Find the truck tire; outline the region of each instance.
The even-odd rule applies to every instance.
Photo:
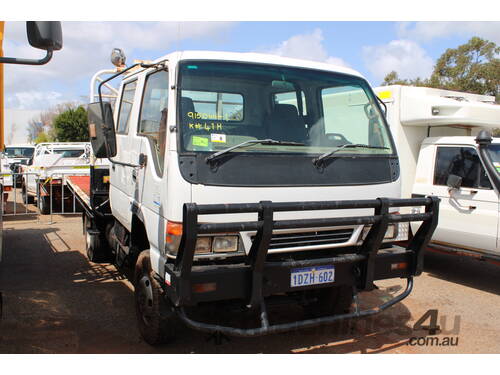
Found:
[[[23,184],[21,188],[21,192],[23,203],[28,204],[33,204],[34,202],[34,197],[29,195],[28,194],[26,188],[27,187]]]
[[[353,301],[352,288],[346,285],[341,285],[336,287],[324,288],[315,291],[316,297],[316,301],[307,305],[304,310],[305,314],[308,318],[315,318],[328,315],[340,315],[349,312],[351,305]]]
[[[39,199],[39,208],[40,212],[42,215],[46,215],[50,214],[50,196],[40,196]]]
[[[137,320],[139,330],[145,341],[151,345],[157,345],[166,343],[172,340],[175,335],[176,318],[172,306],[163,298],[163,291],[159,283],[155,278],[151,265],[149,249],[140,253],[135,266],[134,283],[134,294]]]

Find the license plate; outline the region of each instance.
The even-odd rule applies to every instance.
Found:
[[[291,276],[290,283],[291,287],[298,287],[312,285],[325,284],[334,282],[335,268],[332,264],[328,266],[306,267],[307,268],[292,269],[290,276]]]

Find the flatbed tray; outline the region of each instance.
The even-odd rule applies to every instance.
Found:
[[[68,176],[66,180],[67,184],[70,188],[80,199],[83,202],[90,208],[90,176]]]

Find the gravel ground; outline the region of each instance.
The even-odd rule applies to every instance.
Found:
[[[428,252],[424,274],[415,279],[414,291],[407,299],[374,318],[257,338],[232,338],[217,345],[205,334],[180,326],[177,339],[169,345],[153,348],[142,340],[136,326],[133,302],[133,287],[112,265],[89,263],[84,254],[84,240],[81,230],[81,218],[76,216],[54,216],[54,223],[49,225],[49,218],[41,216],[40,221],[32,218],[12,217],[4,219],[4,258],[0,266],[0,290],[3,294],[3,317],[0,323],[0,353],[334,353],[500,353],[500,342],[497,338],[500,334],[500,267],[473,259]],[[360,296],[363,306],[374,306],[400,291],[404,284],[403,280],[388,280],[377,283],[379,290]],[[426,330],[413,330],[414,323],[429,309],[438,309],[438,323],[442,330],[433,336]]]

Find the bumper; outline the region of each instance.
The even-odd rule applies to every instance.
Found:
[[[262,285],[261,294],[263,298],[276,294],[294,292],[341,285],[347,285],[360,290],[372,289],[370,287],[366,288],[362,285],[360,276],[369,256],[364,254],[347,254],[333,257],[283,262],[265,262],[262,272]],[[249,298],[249,288],[252,284],[253,270],[250,264],[241,263],[236,264],[197,266],[192,267],[189,282],[191,286],[191,292],[188,296],[185,292],[184,283],[180,273],[175,271],[173,265],[166,265],[166,293],[168,297],[176,306],[193,305],[202,302],[218,301]],[[400,247],[396,247],[389,250],[381,250],[373,260],[373,281],[392,278],[409,278],[413,276],[412,268],[414,257],[414,253]],[[293,270],[304,268],[313,268],[322,266],[334,266],[334,281],[330,283],[291,287],[291,274]]]
[[[184,204],[183,235],[175,263],[165,264],[165,277],[163,281],[166,296],[173,305],[179,317],[189,326],[206,331],[213,331],[242,336],[252,336],[327,323],[342,319],[371,315],[386,309],[404,298],[412,291],[412,277],[422,273],[424,251],[437,225],[439,200],[435,197],[409,199],[395,199],[381,198],[374,200],[282,203],[262,202],[255,204],[204,205]],[[373,290],[373,281],[390,278],[407,278],[408,287],[403,293],[375,309],[273,326],[268,323],[265,299],[271,295],[343,285],[352,287],[353,291],[362,290]],[[371,229],[361,245],[351,250],[351,253],[321,258],[283,261],[271,261],[267,259],[268,246],[274,229],[325,227],[356,224],[371,225]],[[194,250],[198,234],[208,234],[238,232],[250,230],[257,231],[248,256],[238,264],[193,265]],[[261,310],[261,328],[241,329],[207,324],[190,319],[185,312],[184,307],[195,305],[200,302],[213,302],[233,299],[244,300],[250,309]],[[354,209],[374,208],[374,215],[354,217],[273,221],[273,213],[280,211]],[[421,221],[422,225],[406,248],[397,247],[379,251],[389,223]],[[334,282],[295,287],[291,285],[292,270],[322,266],[334,267]],[[240,212],[258,212],[258,221],[212,224],[198,224],[198,215],[242,213]],[[425,206],[425,214],[389,214],[389,207]]]

